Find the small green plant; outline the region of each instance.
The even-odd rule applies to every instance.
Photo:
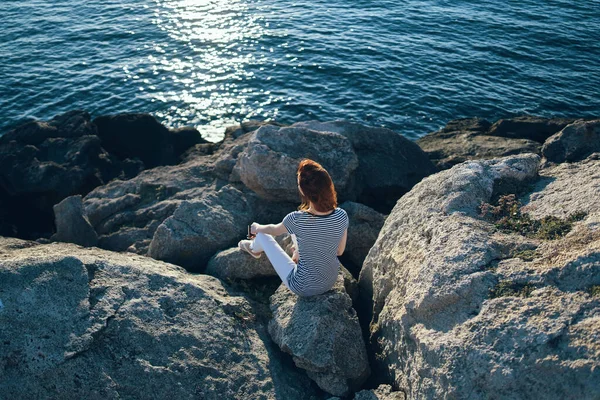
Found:
[[[521,212],[521,205],[514,194],[504,195],[499,198],[496,206],[486,203],[482,203],[480,207],[481,215],[494,222],[497,229],[506,232],[517,232],[524,235],[529,235],[536,231],[536,226],[535,221],[530,218],[529,215]]]
[[[587,215],[587,213],[582,211],[581,211],[571,214],[568,218],[568,220],[572,222],[577,222],[583,220]]]
[[[494,287],[490,290],[490,297],[495,298],[511,296],[522,297],[529,297],[533,290],[535,290],[535,287],[529,284],[517,283],[509,280],[505,280],[500,282]]]
[[[551,240],[557,239],[567,234],[571,229],[573,223],[569,221],[569,219],[564,220],[553,216],[548,216],[541,219],[538,227],[536,236],[542,239]]]
[[[600,285],[594,285],[590,287],[589,292],[593,297],[600,297]]]
[[[538,255],[536,251],[534,250],[524,250],[519,252],[514,255],[515,258],[520,258],[521,260],[529,262],[534,260]]]
[[[583,212],[577,212],[563,219],[552,216],[545,217],[540,220],[534,219],[526,213],[522,212],[521,204],[514,193],[498,197],[497,205],[493,205],[488,203],[482,203],[480,207],[480,215],[492,222],[498,230],[509,233],[515,232],[525,236],[548,240],[553,240],[564,236],[571,230],[573,223],[582,220],[587,214]]]

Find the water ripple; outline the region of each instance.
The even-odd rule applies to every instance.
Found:
[[[297,0],[292,3],[279,0],[90,0],[3,0],[0,4],[0,110],[0,133],[29,118],[46,119],[73,108],[88,109],[93,115],[139,111],[151,112],[169,126],[195,125],[209,139],[219,140],[226,125],[249,119],[274,119],[288,123],[309,119],[327,120],[341,118],[392,128],[414,139],[443,125],[449,119],[473,116],[495,119],[521,113],[549,116],[600,116],[600,0],[575,3],[565,0],[541,1],[409,0],[401,3],[388,0],[357,0],[351,3],[334,0]]]

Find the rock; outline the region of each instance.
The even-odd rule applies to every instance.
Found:
[[[270,125],[278,127],[283,127],[283,125],[274,121],[264,121],[251,120],[240,123],[242,124],[227,127],[225,133],[226,143],[228,138],[234,140],[240,137],[249,133],[253,132],[261,127],[266,125]]]
[[[174,213],[158,226],[149,247],[148,255],[154,258],[171,262],[184,267],[191,271],[200,271],[217,251],[231,247],[247,234],[247,225],[253,222],[251,205],[247,201],[243,193],[232,186],[225,186],[215,193],[210,193],[200,200],[196,201],[185,201],[181,203]]]
[[[546,140],[542,149],[543,156],[549,161],[557,163],[579,161],[595,152],[600,152],[600,120],[586,121],[581,120],[567,126],[563,129]]]
[[[177,134],[172,134],[150,114],[116,114],[118,115],[100,116],[93,121],[98,128],[98,135],[102,141],[102,146],[108,151],[121,159],[138,157],[148,168],[175,163],[176,159],[171,136],[177,137]],[[177,143],[181,145],[181,140]]]
[[[69,242],[85,246],[95,246],[98,241],[97,234],[84,214],[81,194],[75,196],[71,196],[65,199],[58,204],[54,206],[56,228],[57,232],[52,237],[52,241]]]
[[[189,149],[194,146],[198,144],[208,144],[209,142],[204,139],[196,128],[190,127],[181,127],[183,128],[171,129],[170,132],[170,140],[172,144],[173,150],[173,156],[178,159]]]
[[[0,144],[5,144],[14,141],[24,145],[30,145],[37,146],[43,143],[46,139],[53,138],[74,138],[84,136],[93,136],[97,134],[96,126],[91,122],[89,113],[82,111],[72,111],[59,115],[47,122],[37,121],[28,122],[20,126],[0,137]]]
[[[222,179],[236,182],[240,182],[239,176],[231,177],[230,176],[237,161],[237,156],[245,149],[250,136],[249,134],[262,126],[266,125],[283,126],[273,121],[248,121],[238,125],[227,127],[225,132],[224,139],[217,143],[209,143],[196,145],[188,150],[182,157],[183,162],[191,161],[199,157],[213,154],[216,152],[220,155],[213,161],[216,165],[214,171],[215,175]]]
[[[236,279],[251,279],[265,277],[278,276],[266,255],[264,254],[258,259],[251,257],[237,247],[233,247],[216,253],[209,261],[205,273],[226,281]],[[290,237],[286,234],[275,238],[281,244],[292,241],[284,237]],[[291,256],[291,252],[286,249],[286,246],[281,246],[288,252]]]
[[[600,211],[600,188],[598,184],[600,177],[600,154],[593,154],[586,159],[577,163],[556,165],[545,168],[540,171],[540,180],[532,187],[531,192],[523,197],[522,201],[525,205],[524,209],[534,218],[540,219],[546,216],[553,216],[559,218],[567,218],[576,213],[581,212],[590,215]]]
[[[84,208],[92,225],[98,233],[101,245],[106,245],[108,250],[121,251],[128,248],[137,242],[152,239],[158,226],[171,216],[183,201],[196,200],[210,192],[209,185],[216,182],[208,172],[208,168],[203,162],[192,163],[160,167],[144,171],[134,178],[126,181],[115,180],[106,185],[96,188],[83,199]],[[110,238],[121,236],[120,244]],[[142,252],[144,246],[133,246]],[[145,234],[141,234],[139,229],[145,230]],[[112,246],[118,244],[117,248]]]
[[[351,176],[358,164],[356,156],[349,141],[341,135],[329,132],[322,132],[301,128],[281,128],[268,125],[260,128],[251,134],[247,147],[244,152],[239,155],[233,172],[239,176],[241,181],[261,197],[268,200],[286,202],[298,202],[300,198],[297,186],[296,172],[299,162],[305,158],[310,158],[322,164],[329,172],[340,197],[350,196]]]
[[[349,202],[345,202],[339,206],[346,211],[349,217],[350,223],[348,229],[348,234],[346,248],[342,260],[346,266],[350,269],[354,276],[358,276],[363,263],[369,251],[376,240],[385,220],[385,216],[367,206],[359,203]]]
[[[460,119],[452,120],[447,123],[445,127],[440,130],[440,132],[457,132],[461,131],[470,132],[476,132],[487,133],[492,125],[489,121],[481,118],[462,118]]]
[[[343,288],[343,279],[341,274],[336,286],[330,291],[321,295],[308,297],[298,297],[283,285],[271,297],[271,309],[274,317],[269,323],[269,332],[273,340],[285,352],[291,354],[297,367],[305,369],[309,377],[315,381],[324,391],[337,396],[344,396],[357,389],[367,378],[370,372],[367,360],[367,355],[356,313],[352,307],[352,301]]]
[[[351,299],[353,306],[357,302],[359,295],[359,289],[358,282],[348,270],[344,266],[340,264],[340,274],[342,278],[343,282],[343,286],[345,291]]]
[[[592,399],[600,396],[600,357],[597,334],[600,301],[591,289],[600,283],[600,208],[598,187],[593,191],[593,183],[582,184],[598,166],[598,159],[569,165],[572,171],[565,173],[566,167],[542,170],[537,178],[539,158],[533,155],[521,155],[499,159],[464,163],[425,179],[402,198],[387,219],[377,240],[364,263],[359,282],[362,300],[371,303],[370,345],[375,354],[373,368],[377,374],[385,375],[410,398],[555,398]],[[551,209],[573,210],[579,206],[569,198],[579,198],[593,206],[587,208],[588,215],[566,236],[550,241],[497,231],[494,225],[481,217],[478,208],[481,202],[489,202],[492,196],[502,194],[499,188],[511,186],[523,192],[521,200],[536,219]],[[520,258],[524,244],[536,250],[532,262]],[[571,181],[569,193],[565,181]]]
[[[141,256],[115,253],[60,243],[45,245],[0,238],[0,300],[1,347],[2,398],[105,398],[171,398],[235,399],[246,398],[269,399],[319,399],[318,391],[305,376],[290,365],[270,340],[265,327],[256,319],[251,303],[243,297],[232,294],[214,277],[187,274],[181,268]]]
[[[216,277],[223,280],[240,279],[251,279],[277,275],[267,257],[263,255],[261,258],[257,259],[250,257],[245,253],[241,252],[239,248],[233,247],[216,253],[209,261],[205,273]]]
[[[377,389],[373,390],[364,390],[359,392],[355,394],[354,400],[406,400],[406,397],[404,393],[400,391],[394,391],[390,385],[380,385]]]
[[[540,154],[541,144],[535,141],[518,136],[514,137],[494,136],[486,132],[490,125],[487,121],[474,118],[450,121],[445,127],[439,131],[428,134],[421,138],[416,142],[427,154],[433,163],[441,170],[450,168],[455,165],[468,160],[481,159],[487,159],[525,153],[531,153]]]
[[[502,137],[532,140],[542,144],[548,138],[561,130],[568,125],[575,121],[574,119],[558,118],[550,119],[526,115],[508,119],[501,119],[494,123],[489,130],[489,135]]]
[[[355,172],[357,197],[358,201],[384,213],[389,213],[398,199],[423,178],[437,171],[418,145],[395,132],[384,128],[369,127],[346,121],[337,121],[327,122],[309,121],[295,124],[291,127],[310,129],[321,132],[335,132],[348,138],[358,158],[359,165]],[[347,196],[348,201],[353,199]]]
[[[236,245],[246,234],[248,222],[271,223],[279,221],[298,204],[274,203],[263,200],[259,201],[256,195],[237,181],[227,183],[238,155],[246,145],[249,133],[235,139],[228,135],[222,143],[213,145],[213,149],[203,156],[196,148],[185,153],[185,159],[177,165],[162,166],[143,171],[138,176],[126,181],[115,180],[104,186],[96,188],[83,199],[84,207],[90,221],[99,236],[99,246],[108,250],[133,252],[179,263],[195,271],[204,270],[209,259],[216,253]],[[238,193],[234,196],[224,195],[223,200],[216,197],[223,193]],[[250,201],[251,207],[243,206]]]
[[[48,122],[30,122],[4,135],[0,140],[0,198],[11,211],[7,222],[16,227],[16,235],[26,238],[49,237],[53,229],[53,206],[69,196],[79,194],[84,195],[96,187],[118,177],[126,178],[122,164],[102,148],[94,126],[90,121],[89,114],[77,111],[60,115]],[[137,173],[136,169],[128,168],[128,173]]]

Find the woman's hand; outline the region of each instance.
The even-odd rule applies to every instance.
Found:
[[[298,250],[293,247],[292,246],[293,253],[292,257],[292,261],[297,264],[299,259],[299,254]]]
[[[250,227],[250,234],[255,235],[258,233],[268,234],[274,236],[280,235],[287,232],[285,226],[281,223],[275,225],[273,224],[264,225],[253,222]]]
[[[260,228],[262,228],[263,227],[259,224],[255,222],[253,222],[250,227],[250,233],[254,236],[256,236],[257,233],[260,233]]]

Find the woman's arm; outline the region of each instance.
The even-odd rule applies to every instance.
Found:
[[[337,252],[337,256],[341,256],[344,253],[346,245],[347,239],[347,229],[346,229],[340,241]]]
[[[282,221],[281,223],[277,224],[273,224],[263,225],[256,223],[251,224],[251,234],[261,233],[268,234],[273,236],[277,236],[288,232]]]

